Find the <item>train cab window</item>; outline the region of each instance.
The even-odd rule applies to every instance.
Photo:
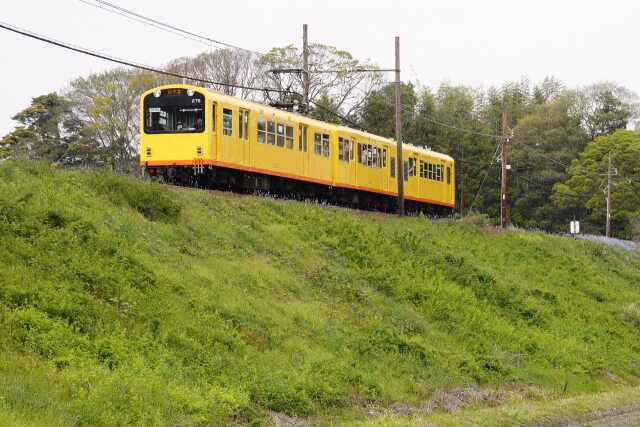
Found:
[[[322,134],[322,138],[323,156],[325,157],[329,157],[330,155],[330,139],[328,134]]]
[[[275,122],[273,121],[268,121],[267,124],[267,144],[272,145],[276,144],[275,143]]]
[[[232,124],[233,120],[232,115],[232,110],[224,108],[223,111],[223,134],[229,136],[233,135],[232,134],[232,130],[233,126]]]
[[[314,153],[317,155],[322,155],[322,147],[321,134],[315,131],[314,136]]]
[[[148,94],[143,101],[143,114],[144,118],[143,131],[150,134],[171,133],[200,133],[205,131],[205,99],[203,94],[195,92],[191,95],[187,95],[183,89],[164,89],[162,90],[157,90],[152,94]],[[160,95],[156,94],[160,91]]]
[[[281,123],[277,123],[277,146],[282,147],[284,147],[284,130],[285,126]]]
[[[396,161],[395,157],[391,157],[390,160],[390,176],[391,178],[395,178],[396,176]]]
[[[446,176],[447,184],[451,184],[451,168],[449,167],[447,167],[446,172]]]
[[[266,141],[266,120],[263,118],[258,118],[257,125],[257,141],[260,143],[265,143]]]
[[[294,141],[293,130],[293,126],[289,125],[286,125],[286,135],[285,133],[286,139],[286,148],[293,150]]]
[[[307,152],[307,126],[303,125],[299,125],[299,151]]]

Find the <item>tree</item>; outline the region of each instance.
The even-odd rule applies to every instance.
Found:
[[[335,47],[317,43],[309,45],[309,100],[315,101],[326,95],[335,102],[336,112],[350,117],[360,108],[366,97],[382,80],[380,74],[375,72],[355,73],[350,71],[357,69],[374,69],[378,68],[373,62],[356,60],[349,52],[340,50]],[[264,71],[276,69],[302,69],[302,54],[296,46],[289,45],[281,48],[274,48],[260,59],[260,63]],[[303,94],[302,77],[301,73],[265,73],[264,85],[290,91],[299,94]]]
[[[23,126],[17,126],[14,131],[4,136],[0,141],[0,159],[7,160],[22,157],[26,157],[29,145],[36,141],[37,137],[35,132]]]
[[[68,100],[54,92],[49,94],[33,98],[30,106],[15,115],[12,119],[19,122],[23,126],[18,126],[14,131],[4,137],[0,143],[2,147],[2,158],[9,158],[20,155],[24,155],[35,160],[45,160],[51,162],[63,161],[68,142],[76,137],[69,122],[72,118],[71,104]]]
[[[84,142],[78,141],[76,148],[80,152],[83,144],[91,153],[86,154],[91,157],[97,157],[101,163],[111,163],[117,170],[130,171],[134,169],[138,152],[139,130],[139,106],[140,94],[146,84],[154,83],[152,76],[141,77],[140,73],[122,68],[116,68],[109,71],[97,74],[92,74],[85,78],[81,77],[71,82],[67,95],[73,102],[73,110],[75,115],[83,123],[82,130],[85,137]]]
[[[512,219],[521,225],[549,230],[555,230],[566,227],[564,219],[550,201],[553,185],[568,178],[563,165],[567,165],[583,151],[588,139],[580,124],[580,118],[572,114],[575,98],[573,93],[567,91],[560,95],[554,95],[555,101],[536,105],[532,113],[520,119],[514,130],[516,139],[509,149],[509,162],[512,166],[511,176],[516,180],[511,180],[512,200],[510,212]]]
[[[165,67],[167,71],[211,81],[224,83],[220,85],[194,80],[187,80],[188,84],[211,88],[235,97],[257,99],[261,97],[262,93],[252,93],[250,89],[233,87],[227,85],[235,85],[249,87],[261,86],[264,72],[260,61],[260,57],[252,52],[244,50],[227,48],[202,53],[193,58],[181,57],[172,61]]]
[[[612,82],[601,82],[579,89],[577,93],[576,113],[581,116],[582,126],[588,134],[591,140],[603,135],[608,135],[619,129],[626,129],[628,124],[638,116],[637,94]]]
[[[373,91],[367,96],[358,112],[359,120],[359,124],[372,133],[389,138],[395,139],[395,84],[391,83],[386,85],[380,89]],[[410,128],[414,122],[414,115],[416,110],[417,98],[413,84],[409,83],[401,83],[401,111],[403,134],[403,141],[417,144],[411,138]]]
[[[624,238],[633,235],[632,225],[629,220],[640,211],[640,139],[633,131],[619,130],[611,135],[598,137],[587,145],[585,149],[567,171],[569,178],[563,183],[556,184],[553,189],[557,192],[552,197],[554,204],[566,212],[578,212],[585,218],[586,232],[604,232],[606,217],[606,203],[604,192],[607,182],[607,174],[609,153],[611,153],[614,169],[612,191],[612,223],[613,235]],[[582,197],[570,197],[570,193]]]

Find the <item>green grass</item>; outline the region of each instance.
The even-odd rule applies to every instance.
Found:
[[[268,423],[273,412],[325,422],[363,422],[367,408],[389,408],[399,404],[418,409],[439,390],[456,390],[471,385],[482,390],[500,390],[506,383],[544,403],[563,394],[568,397],[637,386],[640,372],[640,261],[638,254],[583,241],[521,231],[497,232],[450,221],[435,224],[423,218],[396,218],[293,202],[250,197],[220,197],[204,192],[170,188],[104,172],[59,172],[39,163],[0,163],[0,418],[10,425],[130,425],[186,425]],[[477,404],[460,412],[476,411]]]

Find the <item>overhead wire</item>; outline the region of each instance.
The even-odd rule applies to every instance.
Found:
[[[84,3],[111,12],[135,21],[140,22],[183,37],[206,44],[212,44],[249,52],[262,56],[263,53],[244,48],[217,40],[191,32],[146,16],[109,2],[102,0],[93,0],[97,5],[86,0],[78,0]],[[104,5],[104,8],[98,5]],[[204,43],[203,41],[209,42]]]
[[[166,75],[198,82],[241,89],[282,93],[291,93],[280,89],[261,87],[263,88],[220,82],[214,81],[172,72],[137,63],[77,46],[34,33],[12,25],[0,21],[0,28],[31,38],[50,44],[80,53],[123,65],[132,67],[155,73]]]
[[[489,166],[486,171],[483,179],[480,185],[472,203],[469,208],[468,212],[466,216],[469,216],[477,199],[479,196],[486,180],[491,169],[492,164],[489,164]],[[501,147],[501,143],[499,143],[496,148],[496,150],[492,158],[493,159],[495,159]]]

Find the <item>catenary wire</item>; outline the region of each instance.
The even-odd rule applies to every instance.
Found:
[[[291,93],[288,91],[272,88],[261,88],[213,81],[196,77],[184,75],[167,71],[141,64],[136,63],[119,58],[83,48],[66,43],[25,30],[21,28],[10,25],[0,21],[0,27],[18,34],[73,51],[127,66],[140,69],[151,72],[190,80],[210,84],[249,90],[263,91],[281,93]]]
[[[193,37],[212,43],[230,48],[247,51],[262,56],[262,53],[240,47],[191,32],[169,24],[167,24],[157,20],[127,9],[112,3],[102,0],[92,0],[98,3],[113,9],[120,11],[120,15],[124,14],[129,15],[126,17],[135,17],[137,21],[143,20],[151,24],[156,27],[160,26],[166,29],[170,29],[172,33],[178,32],[189,36],[193,41]],[[99,6],[80,0],[95,7],[99,7]]]

